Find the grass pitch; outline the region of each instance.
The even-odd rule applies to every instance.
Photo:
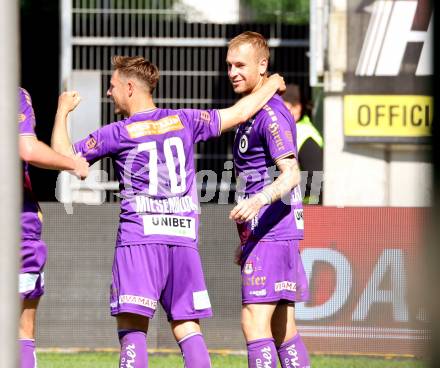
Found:
[[[83,353],[45,353],[41,352],[37,354],[38,356],[38,368],[116,368],[118,365],[118,354],[114,353],[97,352]],[[408,358],[389,358],[324,356],[312,356],[312,368],[319,368],[390,368],[423,368],[428,367],[422,361]],[[247,368],[247,363],[246,356],[240,355],[223,355],[211,354],[212,364],[213,368]],[[154,368],[183,368],[183,363],[181,356],[176,354],[150,354],[149,359],[149,367]]]

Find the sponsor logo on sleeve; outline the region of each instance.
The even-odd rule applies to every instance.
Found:
[[[278,149],[279,150],[284,150],[285,148],[284,144],[281,137],[279,129],[279,124],[276,122],[272,122],[274,123],[269,124],[268,128],[273,138]]]
[[[89,138],[86,142],[86,146],[88,150],[90,150],[96,147],[97,143],[96,139],[92,137],[93,138]]]
[[[203,123],[209,124],[211,121],[211,117],[208,111],[202,111],[200,115],[200,118]]]
[[[154,135],[160,135],[172,131],[180,130],[185,129],[178,115],[171,115],[173,116],[168,116],[159,120],[155,121],[150,120],[131,123],[126,126],[126,129],[131,139],[133,139],[145,136]]]
[[[23,92],[25,97],[26,103],[30,106],[32,106],[32,103],[30,95],[26,90],[22,89]]]

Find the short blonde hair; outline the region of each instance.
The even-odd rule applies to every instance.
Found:
[[[256,50],[257,54],[260,58],[266,58],[269,64],[270,54],[269,48],[265,38],[259,33],[250,31],[247,31],[240,34],[229,41],[228,48],[229,49],[237,48],[243,44],[250,44]]]
[[[148,60],[140,56],[128,57],[130,56],[121,56],[117,55],[112,57],[112,64],[115,71],[118,70],[120,74],[126,77],[134,77],[145,83],[149,89],[150,93],[152,93],[156,87],[160,76],[158,68],[152,63]]]

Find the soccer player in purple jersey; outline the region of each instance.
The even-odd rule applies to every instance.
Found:
[[[87,177],[89,164],[80,156],[67,157],[56,152],[44,143],[37,139],[34,128],[36,123],[30,95],[25,89],[19,87],[19,111],[18,115],[19,129],[19,154],[23,162],[23,206],[21,216],[22,239],[21,244],[21,269],[19,277],[19,290],[22,301],[22,307],[19,325],[19,332],[21,363],[21,368],[36,368],[35,345],[35,327],[36,311],[40,298],[44,292],[44,274],[43,269],[45,264],[47,251],[45,243],[41,240],[42,220],[42,214],[39,206],[32,192],[32,188],[28,170],[28,164],[47,169],[64,170],[71,170],[80,178]]]
[[[300,173],[298,168],[295,125],[280,96],[275,95],[256,115],[237,128],[233,149],[234,162],[237,179],[237,204],[230,213],[230,218],[237,222],[241,242],[236,261],[241,265],[242,283],[242,328],[247,344],[249,368],[261,367],[276,368],[278,355],[282,367],[310,367],[308,353],[295,325],[294,303],[308,299],[308,286],[299,251],[299,240],[303,238],[303,215],[301,195],[299,187]],[[228,76],[236,93],[245,96],[259,90],[266,80],[270,53],[266,40],[257,32],[244,32],[230,41],[227,56]],[[272,181],[276,168],[281,174]]]
[[[119,368],[144,368],[148,365],[146,336],[149,320],[153,316],[159,301],[166,312],[174,336],[180,347],[187,368],[211,367],[209,355],[199,324],[199,319],[210,317],[212,313],[197,247],[198,239],[199,213],[193,153],[195,143],[214,137],[246,120],[261,108],[278,89],[285,85],[280,76],[272,76],[259,91],[242,99],[231,108],[220,110],[202,110],[188,109],[174,110],[157,108],[153,101],[152,94],[158,82],[159,72],[156,66],[141,57],[114,56],[113,61],[114,69],[107,94],[114,102],[116,113],[123,114],[126,118],[103,127],[71,146],[67,135],[66,120],[68,113],[76,107],[80,99],[76,92],[68,92],[60,97],[52,141],[54,149],[67,155],[80,151],[91,164],[104,156],[112,157],[121,192],[121,209],[114,261],[110,300],[111,314],[117,318],[117,325],[121,348]]]

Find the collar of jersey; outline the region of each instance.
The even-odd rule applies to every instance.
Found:
[[[158,107],[155,107],[153,108],[141,111],[135,113],[130,117],[135,117],[135,116],[140,114],[149,113],[154,111],[158,109]]]

